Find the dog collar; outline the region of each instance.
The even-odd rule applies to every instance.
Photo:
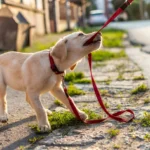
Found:
[[[55,74],[63,74],[65,72],[63,71],[59,71],[56,65],[55,64],[53,57],[50,55],[50,50],[49,52],[49,56],[50,66],[52,70]]]

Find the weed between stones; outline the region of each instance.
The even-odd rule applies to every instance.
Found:
[[[149,143],[150,139],[150,134],[147,133],[144,137],[145,141],[148,141]]]
[[[108,132],[109,136],[112,138],[118,135],[120,131],[118,130],[120,129],[116,129],[112,128],[113,129],[109,129]]]
[[[70,96],[81,95],[85,95],[86,93],[82,90],[78,89],[75,85],[72,84],[67,87],[68,91],[68,93]]]
[[[145,79],[143,75],[139,76],[136,76],[132,79],[135,80],[144,80]]]
[[[43,139],[45,137],[43,136],[36,136],[32,138],[31,137],[28,141],[30,142],[28,143],[34,144],[39,141]]]
[[[80,72],[69,72],[71,73],[67,73],[65,76],[65,81],[72,82],[75,80],[82,79],[85,77],[84,73]]]
[[[150,97],[149,97],[145,99],[144,100],[144,104],[146,104],[150,103]]]
[[[109,91],[104,89],[103,90],[99,90],[102,97],[103,96],[107,96],[109,93]]]
[[[150,113],[146,112],[144,112],[144,114],[142,118],[140,120],[141,125],[144,127],[150,127]]]
[[[130,94],[137,94],[142,92],[146,92],[148,89],[147,85],[143,84],[142,84],[138,86],[130,92],[132,93]]]
[[[120,145],[115,144],[113,147],[115,149],[120,149]]]
[[[74,126],[78,125],[83,124],[83,122],[77,119],[76,118],[71,112],[67,111],[65,112],[53,112],[52,115],[48,116],[48,119],[51,125],[52,131],[59,128],[69,126]],[[101,119],[102,117],[102,116],[92,111],[87,109],[83,109],[84,112],[88,115],[89,119]],[[34,131],[35,131],[35,133],[39,134],[41,133],[40,130],[39,130],[37,125],[29,125],[30,128]],[[34,140],[36,141],[36,139],[32,139],[31,141],[35,141]],[[50,130],[49,132],[51,132]]]
[[[57,106],[63,106],[63,103],[59,100],[56,99],[54,102]]]
[[[80,72],[69,72],[71,73],[67,73],[65,77],[65,81],[68,81],[70,83],[86,84],[92,83],[91,82],[91,80],[85,78],[85,77],[84,73]]]
[[[121,72],[119,72],[117,79],[119,81],[125,80],[124,76],[123,78],[123,73]]]

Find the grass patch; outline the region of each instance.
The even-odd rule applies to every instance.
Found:
[[[121,104],[118,104],[117,107],[118,110],[120,110],[122,106]]]
[[[84,73],[80,72],[69,72],[71,73],[67,73],[65,76],[65,81],[72,82],[75,80],[79,80],[80,78],[80,80],[84,78],[85,77]]]
[[[144,114],[142,118],[140,120],[140,124],[144,127],[150,127],[150,113],[146,112],[144,112]]]
[[[56,99],[54,102],[57,106],[63,106],[63,103],[59,100]]]
[[[124,76],[123,78],[123,73],[121,72],[119,72],[117,79],[119,81],[125,80]]]
[[[34,144],[44,138],[44,136],[36,136],[32,138],[31,138],[28,140],[30,144]]]
[[[25,148],[22,144],[20,147],[19,145],[19,150],[25,150]]]
[[[65,112],[53,112],[52,115],[48,116],[49,121],[51,125],[52,130],[53,130],[63,127],[73,126],[82,124],[83,122],[75,118],[75,117],[71,112],[67,111]],[[87,109],[83,109],[84,112],[88,115],[89,119],[101,119],[102,117],[103,116],[99,115],[92,111]],[[35,131],[38,134],[40,134],[40,132],[37,126],[38,125],[30,125],[31,129]],[[35,139],[37,138],[33,139],[30,140],[30,141],[35,143],[39,138]]]
[[[138,86],[130,92],[132,93],[130,94],[137,94],[142,92],[146,92],[148,89],[147,85],[143,84],[142,84]]]
[[[71,84],[71,85],[68,86],[68,93],[70,96],[81,95],[85,95],[86,93],[82,90],[78,89],[76,86]]]
[[[93,119],[102,119],[102,116],[88,109],[83,109],[83,110],[88,116],[88,118],[92,120]]]
[[[78,79],[73,81],[73,83],[83,84],[87,84],[91,83],[91,80],[84,78],[80,79]]]
[[[147,133],[144,137],[145,141],[148,141],[149,143],[150,139],[150,134]]]
[[[108,132],[109,136],[112,138],[118,135],[120,131],[118,130],[120,129],[116,129],[112,128],[113,129],[109,129]]]
[[[101,97],[102,96],[107,96],[109,93],[109,91],[104,89],[102,90],[100,90]]]
[[[150,103],[150,97],[149,97],[145,99],[144,100],[144,104],[146,104]]]
[[[28,47],[21,50],[21,52],[29,52],[27,53],[32,52],[34,52],[43,50],[48,49],[51,47],[53,47],[56,43],[57,42],[47,43],[35,42],[32,47]]]
[[[93,61],[105,61],[115,59],[127,57],[127,56],[124,50],[122,50],[118,52],[112,52],[108,50],[99,50],[101,51],[96,51],[92,53],[92,57]]]
[[[115,149],[120,149],[120,145],[116,145],[116,144],[112,147]]]
[[[110,107],[108,103],[106,102],[104,102],[105,107],[108,108]]]
[[[107,29],[109,28],[105,29],[102,31],[103,43],[104,47],[110,47],[108,48],[112,47],[110,48],[115,47],[124,47],[123,44],[123,37],[126,32],[122,30],[116,29]],[[94,28],[88,27],[84,28],[81,28],[82,31],[86,33],[88,33],[99,30],[99,28],[97,27],[92,27]]]
[[[78,120],[77,120],[73,114],[69,112],[62,112],[64,113],[58,112],[53,112],[52,115],[51,115],[48,117],[50,124],[51,122],[51,126],[52,130],[53,130],[63,127],[76,125],[82,122]]]
[[[135,80],[144,80],[145,79],[143,75],[139,76],[136,76],[132,79]]]

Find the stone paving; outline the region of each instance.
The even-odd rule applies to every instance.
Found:
[[[38,150],[82,150],[80,149],[89,150],[93,149],[96,150],[111,150],[115,149],[128,150],[149,150],[150,146],[149,142],[146,142],[144,138],[145,134],[149,133],[149,128],[145,128],[141,127],[141,125],[134,122],[124,124],[111,120],[109,120],[103,123],[91,125],[86,125],[72,126],[55,130],[45,138],[37,143],[31,147],[31,149]],[[141,76],[142,72],[140,68],[134,63],[127,58],[123,58],[125,59],[113,60],[105,62],[105,65],[97,67],[94,67],[93,74],[97,81],[99,89],[104,89],[108,91],[103,97],[104,103],[107,103],[108,109],[111,112],[115,112],[119,110],[127,109],[131,109],[135,112],[136,118],[140,118],[143,114],[144,111],[149,111],[149,103],[145,105],[143,100],[149,97],[150,92],[149,91],[135,95],[131,95],[131,90],[135,87],[140,84],[147,84],[147,80],[141,80],[135,81],[133,77]],[[106,116],[101,109],[98,104],[94,94],[92,86],[87,84],[82,85],[76,84],[77,87],[84,90],[88,93],[83,96],[74,96],[73,98],[75,102],[81,109],[86,108],[94,111],[98,113],[104,117]],[[76,71],[83,71],[83,66],[85,75],[89,78],[88,64],[85,58],[79,65]],[[108,130],[113,128],[119,130],[119,134],[112,139],[108,133]],[[123,73],[123,79],[119,80],[117,79],[120,71]],[[107,83],[106,80],[110,80],[110,83]],[[127,114],[126,117],[130,117]]]

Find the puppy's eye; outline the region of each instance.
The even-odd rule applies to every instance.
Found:
[[[78,36],[84,36],[84,34],[83,33],[79,33]]]

